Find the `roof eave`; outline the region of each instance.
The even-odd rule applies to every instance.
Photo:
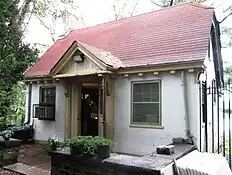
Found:
[[[137,66],[127,67],[122,67],[117,70],[117,72],[118,74],[131,73],[151,71],[159,71],[176,70],[184,69],[195,68],[203,68],[204,59],[200,59],[198,60],[187,61],[175,62],[163,63],[157,64]]]

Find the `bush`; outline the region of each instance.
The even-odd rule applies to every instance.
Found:
[[[93,156],[97,154],[101,148],[105,146],[109,146],[110,147],[113,143],[111,140],[103,138],[103,137],[81,136],[75,136],[70,139],[69,144],[71,151],[72,154],[82,154],[88,156]]]
[[[61,142],[56,136],[53,136],[48,139],[48,144],[51,149],[52,150],[56,150],[58,146],[59,146]]]

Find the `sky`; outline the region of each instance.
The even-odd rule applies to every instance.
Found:
[[[67,21],[68,28],[66,31],[73,29],[83,28],[114,20],[114,10],[113,6],[114,4],[117,12],[124,6],[126,0],[78,0],[78,9],[74,11],[75,15],[79,17],[81,16],[84,20],[78,20],[78,21],[74,18],[70,18],[68,23]],[[39,21],[36,17],[32,17],[28,26],[27,31],[25,37],[25,41],[31,43],[37,43],[50,45],[54,44],[52,40],[47,29],[41,25]],[[232,4],[232,0],[209,0],[204,4],[208,5],[212,5],[212,2],[215,8],[217,19],[220,21],[226,14],[222,11]],[[152,4],[151,0],[139,0],[135,9],[133,15],[141,14],[155,10],[160,8]],[[132,12],[137,0],[128,0],[128,1],[121,15],[128,16]],[[62,25],[63,21],[58,21],[56,29],[55,27],[56,33],[56,38],[65,33],[64,27]],[[232,53],[232,48],[227,48],[222,50],[223,59],[228,62],[232,62],[230,59],[230,53]],[[223,22],[223,26],[230,27],[232,28],[232,16]]]

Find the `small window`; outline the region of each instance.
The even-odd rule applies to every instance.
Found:
[[[40,90],[40,104],[44,104],[55,105],[56,93],[56,88],[54,87],[41,87]]]
[[[56,88],[54,87],[41,87],[40,90],[39,94],[40,99],[39,104],[33,104],[33,116],[34,118],[38,118],[40,120],[49,120],[54,121],[55,119],[55,110],[56,92]]]
[[[148,124],[161,125],[161,116],[160,91],[160,81],[153,81],[151,82],[133,82],[132,85],[132,124]]]

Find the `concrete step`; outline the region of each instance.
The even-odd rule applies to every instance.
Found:
[[[3,169],[14,172],[24,175],[50,175],[50,171],[39,169],[35,167],[32,167],[22,163],[16,163],[11,165],[5,166],[4,165]]]

